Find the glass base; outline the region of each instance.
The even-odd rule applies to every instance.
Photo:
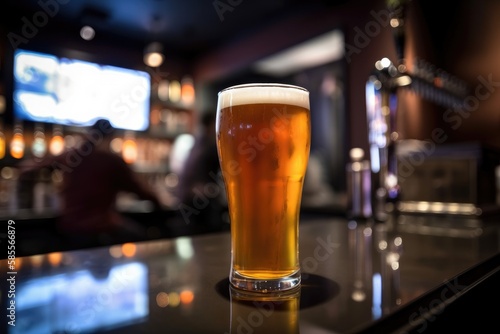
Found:
[[[240,274],[235,270],[231,270],[229,278],[230,283],[233,287],[247,291],[251,292],[268,293],[273,293],[285,291],[290,290],[299,286],[301,282],[301,274],[300,270],[298,270],[292,274],[287,276],[274,279],[269,279],[267,280],[251,278],[244,276]]]

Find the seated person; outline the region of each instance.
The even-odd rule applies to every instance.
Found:
[[[201,115],[200,124],[200,131],[196,137],[194,144],[190,151],[179,176],[179,183],[177,189],[177,197],[179,201],[179,211],[186,224],[192,223],[202,231],[220,230],[228,228],[228,224],[223,220],[223,214],[226,209],[226,195],[222,179],[219,175],[220,167],[217,150],[215,130],[215,113],[211,110],[207,110]]]
[[[117,196],[120,192],[129,192],[134,193],[141,199],[151,201],[155,207],[160,207],[160,203],[154,193],[138,180],[135,174],[122,158],[110,150],[110,142],[115,132],[108,120],[98,120],[90,129],[85,142],[77,148],[69,150],[58,156],[49,156],[39,161],[24,162],[21,169],[26,171],[44,167],[61,170],[63,177],[62,186],[60,190],[61,204],[61,213],[57,223],[59,231],[73,242],[80,243],[96,242],[102,244],[118,243],[146,238],[146,229],[142,225],[127,219],[118,212],[115,207]]]

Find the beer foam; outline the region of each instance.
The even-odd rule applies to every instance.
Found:
[[[261,103],[277,103],[293,105],[309,109],[309,92],[305,89],[298,86],[279,84],[264,83],[266,84],[246,84],[229,87],[219,92],[218,99],[219,110],[230,106]]]

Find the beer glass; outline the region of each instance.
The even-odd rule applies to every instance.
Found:
[[[233,86],[219,92],[218,97],[216,126],[218,154],[227,195],[231,227],[231,266],[229,279],[232,286],[245,290],[260,292],[279,292],[297,287],[301,282],[298,245],[299,231],[299,215],[303,184],[310,151],[310,120],[309,93],[306,89],[296,86],[281,84],[258,83]]]

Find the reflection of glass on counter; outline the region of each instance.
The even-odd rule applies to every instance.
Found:
[[[374,297],[376,292],[375,288],[381,288],[380,297],[380,305],[382,314],[387,314],[396,306],[401,304],[400,277],[400,258],[402,254],[403,242],[402,237],[388,232],[391,232],[385,224],[377,224],[374,229],[374,245],[380,257],[379,267],[374,272],[373,278],[374,290]],[[380,287],[375,285],[380,283]]]
[[[372,224],[368,222],[357,222],[352,220],[348,223],[349,233],[349,241],[351,250],[354,254],[354,264],[353,285],[351,297],[355,302],[361,302],[365,300],[369,292],[370,281],[373,270],[372,265]]]
[[[299,328],[300,288],[288,293],[278,295],[270,294],[247,294],[229,286],[231,304],[230,333],[268,333],[299,334]]]

